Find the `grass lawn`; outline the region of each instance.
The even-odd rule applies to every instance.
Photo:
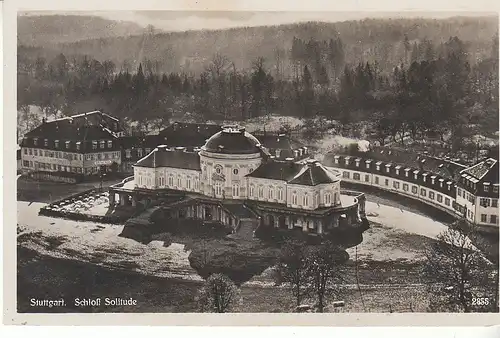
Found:
[[[153,277],[135,273],[108,269],[87,263],[44,256],[26,248],[18,248],[18,279],[17,284],[18,312],[174,312],[197,312],[196,295],[201,285],[200,281],[189,281],[178,279]],[[341,311],[350,312],[391,312],[426,311],[426,293],[424,287],[374,286],[372,287],[363,287],[363,300],[356,288],[346,288],[341,292],[342,296],[337,298],[346,301],[346,307]],[[294,309],[295,301],[290,291],[281,287],[243,286],[240,291],[242,301],[234,308],[233,312],[290,312]],[[74,298],[97,298],[111,297],[131,298],[137,299],[137,306],[125,306],[86,308],[74,306]],[[31,298],[46,299],[65,299],[67,307],[40,308],[30,307],[29,302]]]

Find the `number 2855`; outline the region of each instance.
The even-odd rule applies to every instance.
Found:
[[[489,298],[472,298],[472,305],[475,306],[486,306],[490,304]]]

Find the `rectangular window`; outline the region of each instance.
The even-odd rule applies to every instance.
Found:
[[[491,206],[495,208],[499,207],[498,206],[498,199],[492,199],[491,202]]]
[[[457,195],[461,197],[461,189],[459,188],[457,188]]]
[[[409,189],[409,185],[405,183],[403,185],[403,189],[404,191],[408,191]]]
[[[44,139],[44,146],[47,147],[48,147],[48,139]]]
[[[434,192],[430,191],[429,194],[429,198],[432,200],[434,200],[435,194]]]
[[[417,194],[418,192],[418,187],[416,186],[412,186],[412,192],[413,194]]]
[[[485,223],[486,221],[487,223],[487,215],[485,214],[481,214],[481,222]]]
[[[443,196],[440,194],[438,194],[437,197],[437,201],[440,203],[442,203],[443,199]]]
[[[35,156],[38,156],[38,150],[36,149],[33,150]]]
[[[280,187],[278,190],[278,200],[282,200],[283,198],[283,191]]]
[[[496,193],[500,192],[499,191],[499,187],[498,186],[494,186],[493,188],[493,192]]]
[[[56,149],[59,148],[59,140],[55,140],[54,143],[54,145]]]
[[[349,178],[350,176],[349,172],[348,171],[344,171],[343,174],[343,178]]]
[[[140,158],[142,158],[143,154],[143,150],[142,148],[138,148],[137,151],[137,156]]]
[[[484,185],[484,192],[489,192],[489,185]]]
[[[422,188],[420,193],[421,195],[421,196],[425,197],[426,195],[426,190]]]
[[[495,224],[497,223],[497,216],[495,215],[490,215],[490,223]]]
[[[388,186],[389,186],[389,179],[385,179],[385,185]]]
[[[450,199],[449,198],[445,198],[445,204],[446,206],[450,206]]]
[[[26,154],[28,154],[28,149],[26,148],[24,148],[24,154],[28,155]]]
[[[23,166],[25,167],[29,167],[29,161],[27,160],[23,160]]]
[[[125,154],[126,158],[130,159],[131,157],[131,151],[132,150],[128,149],[125,151],[126,155]]]
[[[483,207],[489,207],[490,205],[490,199],[488,198],[480,198],[480,205]]]
[[[97,141],[92,141],[92,149],[95,150],[97,149]]]
[[[393,181],[393,186],[395,189],[399,189],[400,185],[400,183],[396,181]]]
[[[369,175],[365,175],[365,182],[369,182]]]
[[[353,179],[356,180],[360,180],[360,174],[358,173],[354,173],[353,175]]]
[[[375,184],[379,184],[379,178],[377,175],[375,178]]]
[[[112,140],[108,140],[107,143],[108,148],[112,148],[113,145],[113,141]]]
[[[32,155],[32,149],[30,147],[29,151],[29,155]]]
[[[255,196],[254,195],[254,187],[252,184],[250,187],[250,191],[249,192],[251,197]]]

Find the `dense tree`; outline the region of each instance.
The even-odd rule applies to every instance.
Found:
[[[234,283],[226,276],[222,274],[216,273],[209,276],[206,280],[201,290],[200,289],[199,302],[201,311],[206,312],[224,313],[231,309],[238,301],[238,290]]]

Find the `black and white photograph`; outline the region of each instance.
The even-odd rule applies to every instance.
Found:
[[[499,24],[497,12],[178,11],[174,10],[56,11],[17,11],[17,105],[17,167],[16,312],[20,314],[185,313],[315,313],[499,313]]]

